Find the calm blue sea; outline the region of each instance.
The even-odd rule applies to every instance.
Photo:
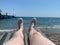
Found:
[[[33,17],[20,17],[18,18],[5,19],[0,19],[0,29],[17,29],[18,27],[18,20],[19,18],[23,18],[24,22],[24,26],[25,28],[29,27],[29,25]],[[48,28],[60,28],[60,18],[47,17],[36,17],[37,19],[36,27],[43,28],[47,27]]]

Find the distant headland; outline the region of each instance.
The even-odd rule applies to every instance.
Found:
[[[7,14],[9,13],[4,14],[3,16],[2,11],[0,8],[0,19],[6,19],[11,18],[15,18],[15,16],[11,16]]]

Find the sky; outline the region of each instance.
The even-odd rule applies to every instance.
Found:
[[[8,14],[13,15],[14,13],[14,16],[19,16],[32,17],[60,17],[60,0],[0,0],[0,9],[1,9],[3,14],[6,14],[4,13],[8,12]]]

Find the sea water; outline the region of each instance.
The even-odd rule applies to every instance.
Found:
[[[9,29],[7,30],[12,29],[18,29],[18,19],[21,18],[23,18],[24,22],[23,20],[24,26],[24,28],[28,28],[30,24],[33,17],[18,17],[18,18],[14,18],[4,19],[0,19],[0,29],[2,30]],[[35,17],[37,18],[36,23],[36,27],[39,28],[55,28],[60,29],[60,18],[50,17]],[[57,31],[59,32],[58,29]]]

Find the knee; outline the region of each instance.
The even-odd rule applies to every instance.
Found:
[[[34,32],[30,32],[29,37],[35,36],[39,36],[41,34],[35,30]]]

